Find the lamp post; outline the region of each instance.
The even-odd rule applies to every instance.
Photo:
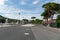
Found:
[[[21,22],[20,19],[20,12],[19,15],[19,24]]]

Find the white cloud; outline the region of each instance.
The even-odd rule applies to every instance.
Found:
[[[40,11],[38,10],[25,10],[21,9],[21,10],[13,6],[8,6],[4,4],[4,1],[1,1],[0,6],[0,13],[2,13],[2,15],[6,17],[15,19],[19,19],[19,17],[18,13],[21,13],[20,18],[23,19],[23,17],[27,19],[29,19],[33,16],[37,17],[38,18],[40,18],[40,14],[39,16],[37,16],[38,14],[36,14],[37,13]],[[22,2],[22,5],[25,5],[25,2]],[[36,4],[38,3],[36,2],[35,2]],[[31,14],[34,13],[36,13],[35,14]],[[25,14],[26,13],[28,14]],[[42,18],[41,17],[41,19],[42,19]]]
[[[60,0],[55,0],[52,2],[60,3]]]
[[[0,6],[0,12],[3,13],[16,13],[21,11],[16,8],[12,6],[2,6],[4,5]]]
[[[6,17],[15,19],[19,19],[19,14],[17,13],[21,13],[20,16],[21,19],[23,19],[23,17],[27,19],[29,19],[33,16],[38,17],[36,18],[40,18],[39,16],[41,15],[37,16],[39,14],[36,14],[37,13],[40,11],[34,10],[25,10],[21,9],[21,10],[17,8],[16,8],[13,6],[7,6],[3,5],[1,6],[0,7],[0,13],[4,13],[2,15]],[[36,11],[34,12],[32,11]],[[34,15],[33,13],[34,13],[35,13]],[[25,15],[25,13],[26,13],[26,14]],[[42,19],[43,18],[41,18],[41,19]]]
[[[39,3],[39,1],[34,1],[32,4],[34,5]]]
[[[44,4],[49,2],[51,1],[45,1],[45,3]]]
[[[38,4],[38,3],[42,1],[43,0],[36,0],[32,2],[32,5]]]
[[[0,5],[3,5],[4,4],[4,0],[0,0]]]
[[[19,2],[20,5],[24,5],[28,4],[24,1]]]
[[[21,12],[18,8],[16,8],[13,6],[12,6],[0,5],[0,14],[1,12],[3,16],[10,18],[14,18],[14,16],[19,16],[17,15],[20,11]]]
[[[42,19],[44,18],[39,15],[41,14],[34,14],[31,13],[27,14],[23,14],[25,15],[21,14],[20,17],[20,19],[27,19],[31,20],[31,17],[36,17],[38,19]]]
[[[5,1],[9,1],[7,0],[0,0],[0,5],[4,5]]]

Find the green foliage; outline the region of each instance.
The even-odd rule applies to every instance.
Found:
[[[48,10],[46,10],[40,15],[44,17],[44,19],[48,19],[51,15],[48,15],[50,14],[46,11]]]
[[[0,23],[5,23],[5,20],[6,18],[0,15]]]
[[[22,20],[24,23],[25,24],[29,22],[29,20],[27,19],[22,19]]]
[[[31,20],[31,23],[36,24],[41,24],[42,22],[42,20],[36,19],[35,20]]]
[[[56,20],[60,20],[60,15],[58,15]]]
[[[22,21],[28,21],[28,19],[22,19]]]
[[[60,4],[55,3],[51,2],[45,4],[41,7],[45,8],[45,10],[42,14],[42,16],[46,17],[44,18],[48,17],[48,18],[52,16],[50,15],[54,15],[55,11],[58,11],[60,8]]]
[[[56,24],[57,28],[60,28],[60,15],[58,15],[56,20]]]
[[[60,8],[58,11],[59,15],[60,13]]]
[[[44,17],[45,20],[46,18],[48,22],[48,18],[52,18],[50,19],[54,18],[51,16],[55,14],[55,12],[56,10],[59,14],[60,12],[60,4],[54,3],[55,2],[51,2],[47,3],[42,6],[45,10],[44,11],[44,12],[40,15]],[[59,21],[60,23],[59,19],[60,21],[60,17],[58,17],[56,21],[57,26],[58,24]]]
[[[8,19],[8,23],[12,23],[10,22],[16,23],[18,21],[15,19]]]
[[[41,7],[45,8],[45,10],[49,9],[47,10],[53,10],[58,11],[59,8],[60,10],[60,4],[54,3],[55,2],[50,2],[45,4]]]
[[[5,23],[6,19],[8,19],[8,23],[14,22],[15,23],[18,21],[20,21],[15,19],[6,18],[0,15],[0,23]]]
[[[42,20],[36,19],[35,22],[37,24],[41,24],[42,22]]]
[[[31,17],[31,19],[35,19],[37,17]]]
[[[33,20],[31,20],[31,23],[35,24],[35,21]]]

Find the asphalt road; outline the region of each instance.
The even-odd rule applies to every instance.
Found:
[[[7,27],[0,27],[0,40],[60,40],[60,28],[59,30],[57,29],[46,27],[42,25],[37,25],[32,27],[30,26],[29,28],[29,24],[26,28],[26,26],[24,27],[25,26],[16,25],[15,26]]]
[[[30,27],[24,27],[16,26],[12,26],[10,27],[1,27],[0,30],[0,40],[35,40],[35,38],[33,32],[32,32]]]
[[[31,28],[35,36],[36,40],[60,40],[60,29],[54,28],[46,27],[42,25],[38,25],[40,26],[36,26]]]

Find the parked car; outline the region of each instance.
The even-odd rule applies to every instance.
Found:
[[[56,27],[56,22],[55,24],[54,22],[50,24],[50,27]]]

